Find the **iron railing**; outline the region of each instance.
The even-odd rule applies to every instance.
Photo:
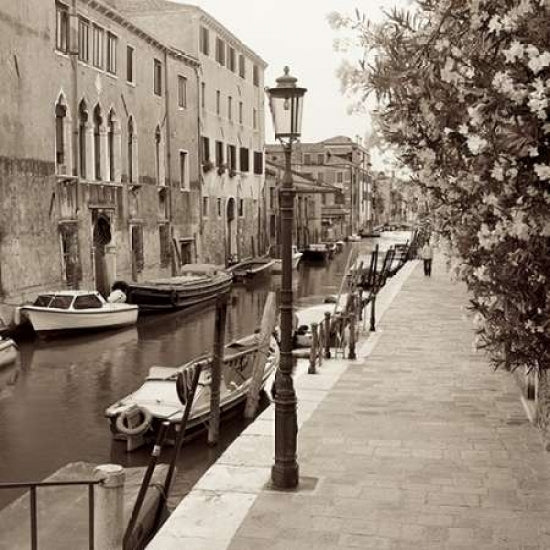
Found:
[[[30,505],[31,550],[38,550],[38,533],[37,510],[37,487],[44,487],[61,486],[84,485],[88,485],[88,511],[89,533],[89,550],[94,550],[94,486],[102,482],[99,480],[84,481],[58,481],[26,482],[0,483],[0,490],[5,489],[18,489],[22,488],[29,489]]]

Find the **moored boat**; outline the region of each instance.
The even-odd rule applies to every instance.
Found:
[[[299,263],[303,256],[302,252],[298,251],[297,246],[293,245],[292,248],[292,268],[297,269]],[[278,274],[282,273],[282,259],[278,258],[274,258],[275,262],[272,267],[272,272]]]
[[[208,418],[210,413],[211,356],[203,356],[178,367],[166,367],[152,366],[143,384],[139,389],[108,407],[105,412],[106,417],[110,420],[111,430],[115,439],[126,441],[128,452],[153,439],[161,422],[166,421],[170,423],[167,442],[173,442],[175,438],[175,428],[182,420],[185,404],[185,395],[189,395],[193,369],[200,363],[204,364],[201,374],[186,429],[191,432],[200,428]],[[222,413],[234,407],[246,397],[251,384],[254,363],[258,353],[265,353],[259,348],[258,335],[254,334],[226,345],[223,359],[222,374],[220,389],[220,406]],[[279,353],[277,342],[272,338],[262,378],[262,387],[278,365]],[[177,389],[178,374],[183,372],[184,387]],[[137,424],[129,427],[135,417]]]
[[[304,259],[315,261],[326,261],[331,255],[329,248],[326,243],[310,243],[307,247],[303,249]]]
[[[83,290],[66,290],[40,294],[32,304],[20,306],[16,313],[16,324],[28,320],[37,334],[51,334],[61,332],[70,332],[116,328],[135,324],[137,320],[138,310],[137,306],[125,303],[106,301],[99,292]]]
[[[186,264],[180,270],[180,275],[174,277],[162,278],[140,282],[115,281],[112,288],[120,290],[125,294],[127,303],[138,305],[141,311],[164,311],[188,308],[213,300],[220,294],[228,291],[232,283],[232,274],[223,268],[208,264]]]
[[[230,267],[229,270],[232,272],[234,281],[247,281],[268,277],[271,275],[273,265],[275,264],[275,260],[270,258],[264,258],[260,257],[258,258],[254,258],[241,262]]]
[[[14,363],[16,360],[18,355],[18,351],[17,346],[13,340],[9,338],[2,338],[0,335],[0,367]]]

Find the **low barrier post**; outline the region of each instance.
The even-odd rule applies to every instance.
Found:
[[[325,358],[330,359],[331,357],[330,345],[331,331],[331,316],[330,312],[325,312]]]
[[[312,342],[310,350],[310,361],[308,369],[308,374],[316,374],[316,362],[318,354],[319,341],[318,332],[318,324],[314,322],[311,325],[312,338]]]
[[[375,325],[375,309],[376,297],[376,293],[373,293],[371,301],[370,320],[370,331],[373,332],[376,330]]]
[[[349,329],[350,333],[349,340],[349,346],[348,359],[357,359],[356,352],[356,341],[355,343],[356,336],[355,332],[356,328],[356,315],[353,311],[349,317]]]
[[[94,502],[95,506],[94,521],[94,537],[95,547],[107,550],[122,550],[123,546],[124,526],[123,502],[125,475],[124,469],[121,465],[109,464],[96,466],[93,476],[102,481],[96,487]]]

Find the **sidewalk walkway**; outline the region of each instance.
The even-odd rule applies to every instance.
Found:
[[[473,331],[465,306],[469,303],[463,286],[451,283],[440,260],[435,262],[432,278],[424,278],[420,263],[397,274],[407,279],[384,316],[376,334],[360,346],[358,361],[325,361],[321,374],[297,379],[300,423],[298,457],[303,488],[295,492],[276,492],[266,487],[272,460],[273,413],[255,423],[239,442],[241,451],[229,449],[218,464],[201,479],[196,490],[182,503],[150,549],[256,550],[349,549],[525,550],[550,548],[550,457],[544,453],[537,430],[528,423],[516,387],[507,372],[494,372],[483,355],[472,350]],[[213,503],[225,513],[213,515]]]

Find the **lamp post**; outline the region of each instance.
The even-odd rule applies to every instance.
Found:
[[[299,139],[301,131],[302,103],[306,89],[296,86],[297,79],[289,75],[289,68],[285,67],[283,76],[276,79],[277,86],[266,90],[272,115],[275,136],[282,144],[285,156],[285,172],[279,192],[282,272],[280,307],[280,324],[281,334],[280,361],[275,378],[275,462],[272,468],[271,480],[274,487],[283,489],[294,488],[298,483],[299,470],[296,458],[297,438],[297,414],[296,407],[297,401],[293,383],[292,372],[293,367],[292,346],[293,297],[292,284],[292,243],[295,191],[291,169],[292,144]]]

